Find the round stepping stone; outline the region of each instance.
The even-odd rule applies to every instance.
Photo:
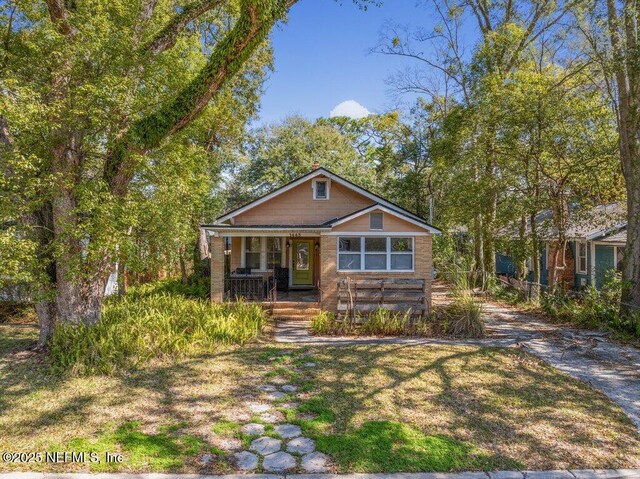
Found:
[[[258,462],[259,459],[257,455],[252,453],[248,451],[244,451],[233,454],[233,456],[235,459],[238,469],[245,470],[253,470],[257,468]]]
[[[292,393],[296,391],[297,389],[298,388],[292,385],[284,385],[281,387],[282,391],[289,393]]]
[[[199,463],[203,465],[207,465],[211,463],[213,460],[213,455],[211,454],[205,454],[200,458]]]
[[[262,455],[268,455],[280,450],[282,442],[281,440],[265,436],[259,438],[252,441],[250,449]]]
[[[328,471],[328,465],[329,460],[328,456],[320,452],[312,452],[314,453],[307,454],[302,457],[301,464],[302,469],[310,473],[315,473],[324,472]]]
[[[263,462],[263,469],[273,472],[281,472],[290,469],[294,468],[296,464],[296,460],[294,456],[285,452],[276,452],[278,453],[271,454],[264,457]]]
[[[264,384],[257,386],[257,390],[258,389],[265,392],[269,392],[276,391],[276,387],[274,385],[270,384]]]
[[[293,438],[301,435],[301,429],[299,426],[291,424],[283,424],[277,426],[274,428],[277,434],[286,439]]]
[[[281,420],[281,416],[277,414],[267,412],[260,415],[260,419],[265,422],[269,424],[272,424],[276,423]]]
[[[261,424],[255,423],[250,423],[243,426],[242,426],[241,430],[244,434],[253,435],[261,435],[263,434],[265,430],[265,426]]]
[[[303,454],[312,453],[315,449],[315,443],[312,439],[304,437],[298,437],[288,442],[287,448],[288,452]]]
[[[308,362],[304,363],[304,366],[308,368],[312,368],[316,367],[316,363],[314,362]]]
[[[248,405],[248,407],[252,412],[257,413],[262,413],[270,410],[273,407],[269,404],[263,403],[252,403]]]
[[[286,396],[286,393],[285,393],[278,391],[273,391],[275,392],[270,392],[267,397],[270,400],[276,400],[281,399]]]

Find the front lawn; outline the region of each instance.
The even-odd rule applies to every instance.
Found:
[[[260,386],[285,383],[297,387],[297,391],[273,401],[272,417],[301,426],[303,435],[315,439],[317,449],[331,457],[331,470],[339,472],[480,470],[514,468],[543,469],[640,467],[640,436],[621,410],[603,395],[517,349],[496,349],[475,347],[367,346],[326,348],[302,348],[257,344],[242,346],[219,345],[214,354],[181,359],[153,360],[136,370],[107,376],[61,377],[51,373],[42,357],[23,351],[35,341],[37,330],[31,326],[0,325],[0,451],[42,452],[49,451],[80,451],[123,454],[124,463],[0,464],[0,470],[235,473],[232,455],[234,451],[246,449],[255,437],[242,431],[241,426],[250,422],[265,424],[264,435],[278,437],[274,425],[250,408],[251,403],[269,401]]]

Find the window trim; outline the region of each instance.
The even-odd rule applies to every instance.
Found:
[[[330,190],[331,182],[330,178],[326,178],[317,178],[312,180],[312,192],[313,200],[321,201],[325,201],[330,199]],[[323,182],[326,184],[326,197],[317,197],[317,190],[316,183]]]
[[[372,236],[346,233],[342,233],[337,239],[336,244],[336,272],[353,273],[415,273],[415,238],[413,234],[409,235],[390,235],[384,236],[386,243],[386,252],[370,252],[370,254],[386,254],[386,269],[365,269],[366,254],[365,247],[365,241],[367,237],[374,238],[380,238],[380,235]],[[350,254],[352,255],[360,253],[360,269],[340,269],[340,254]],[[340,237],[356,237],[360,238],[360,252],[340,252]],[[391,256],[394,255],[406,255],[411,254],[411,269],[391,269]],[[400,237],[411,239],[411,252],[391,252],[391,239]]]
[[[575,266],[577,274],[587,274],[588,266],[588,245],[586,241],[576,241],[576,264]],[[584,257],[584,263],[585,267],[583,270],[581,267],[581,261]],[[584,246],[584,256],[581,255],[581,246]]]

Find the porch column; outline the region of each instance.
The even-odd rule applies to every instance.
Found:
[[[211,279],[210,296],[211,302],[220,303],[224,301],[224,241],[223,237],[217,236],[211,236],[210,241],[210,251],[211,271],[210,275]]]

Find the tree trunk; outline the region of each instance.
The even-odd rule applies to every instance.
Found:
[[[638,32],[637,20],[640,16],[640,6],[633,2],[623,2],[624,7],[619,15],[616,0],[607,0],[607,17],[610,41],[613,54],[613,64],[618,101],[616,107],[619,137],[618,143],[627,193],[627,241],[623,272],[623,288],[621,314],[636,314],[640,309],[640,101],[640,68],[638,64],[639,51],[637,38]]]
[[[479,214],[477,214],[474,223],[474,252],[475,266],[476,272],[479,272],[484,279],[484,257],[482,216]]]
[[[118,276],[118,297],[121,298],[126,294],[128,285],[127,271],[126,266],[125,260],[121,258],[118,262],[117,268]]]
[[[538,238],[536,219],[536,213],[534,212],[530,214],[531,234],[531,249],[533,265],[533,277],[532,281],[534,285],[532,289],[531,299],[538,299],[540,294],[541,273],[540,260],[540,242]]]
[[[640,172],[638,170],[634,186],[628,186],[627,209],[628,207],[627,241],[625,255],[623,265],[623,279],[625,283],[622,299],[622,312],[625,314],[636,314],[640,312]],[[640,157],[635,161],[640,166]]]

